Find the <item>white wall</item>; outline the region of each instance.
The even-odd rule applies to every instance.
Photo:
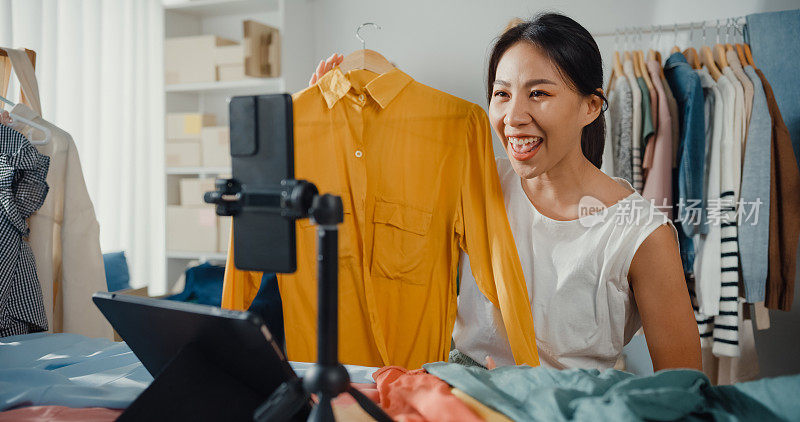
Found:
[[[362,47],[355,37],[356,26],[365,22],[374,22],[382,26],[382,30],[367,28],[362,31],[368,47],[380,52],[404,71],[420,82],[478,104],[485,106],[485,77],[488,51],[493,41],[512,17],[529,17],[544,11],[557,11],[572,17],[594,34],[612,32],[618,28],[633,26],[668,25],[741,16],[752,13],[800,8],[799,0],[728,0],[669,0],[649,1],[627,0],[610,1],[450,0],[413,0],[397,1],[375,0],[314,0],[313,17],[307,30],[314,32],[316,61],[337,52],[347,54]],[[596,38],[604,59],[608,60],[614,48],[614,36]],[[674,34],[670,32],[662,35],[662,51],[667,52],[674,42]],[[684,41],[688,34],[684,31],[678,34]],[[695,32],[695,40],[701,36],[699,28]],[[314,69],[308,69],[307,79]],[[501,151],[496,141],[496,151]]]

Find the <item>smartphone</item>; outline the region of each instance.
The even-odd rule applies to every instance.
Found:
[[[266,95],[233,97],[229,102],[230,124],[230,151],[232,158],[232,177],[239,182],[243,193],[254,192],[279,191],[282,180],[294,180],[293,127],[292,100],[290,94],[272,94]],[[260,206],[250,205],[245,201],[239,213],[233,217],[234,251],[235,266],[242,270],[282,273],[292,273],[296,271],[296,241],[295,220]]]

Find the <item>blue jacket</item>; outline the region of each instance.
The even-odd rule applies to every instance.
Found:
[[[696,234],[707,232],[703,188],[705,184],[705,126],[704,101],[702,85],[699,77],[681,53],[674,53],[667,59],[664,69],[665,76],[677,102],[680,122],[680,140],[678,150],[677,188],[676,197],[680,205],[676,214],[676,222],[681,228],[679,235],[681,254],[685,272],[690,272],[693,267],[695,251],[692,236]]]

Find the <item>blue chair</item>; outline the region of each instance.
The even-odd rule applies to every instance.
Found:
[[[130,289],[130,276],[127,262],[124,251],[116,252],[103,254],[103,258],[108,292],[113,292],[121,290]]]

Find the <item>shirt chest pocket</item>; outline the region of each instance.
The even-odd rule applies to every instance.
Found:
[[[428,235],[433,213],[397,203],[378,201],[375,206],[373,219],[374,227],[374,244],[371,276],[397,280],[413,284],[425,284],[431,263],[426,261],[426,251],[428,243]]]
[[[355,222],[349,196],[348,194],[338,194],[342,197],[343,207],[343,223],[338,226],[338,244],[339,258],[351,258],[355,256],[357,248],[355,230]],[[313,247],[315,252],[317,249],[317,230],[318,226],[313,223],[311,218],[297,220],[297,231],[298,239],[302,239],[304,247]],[[312,255],[316,258],[316,254]]]

